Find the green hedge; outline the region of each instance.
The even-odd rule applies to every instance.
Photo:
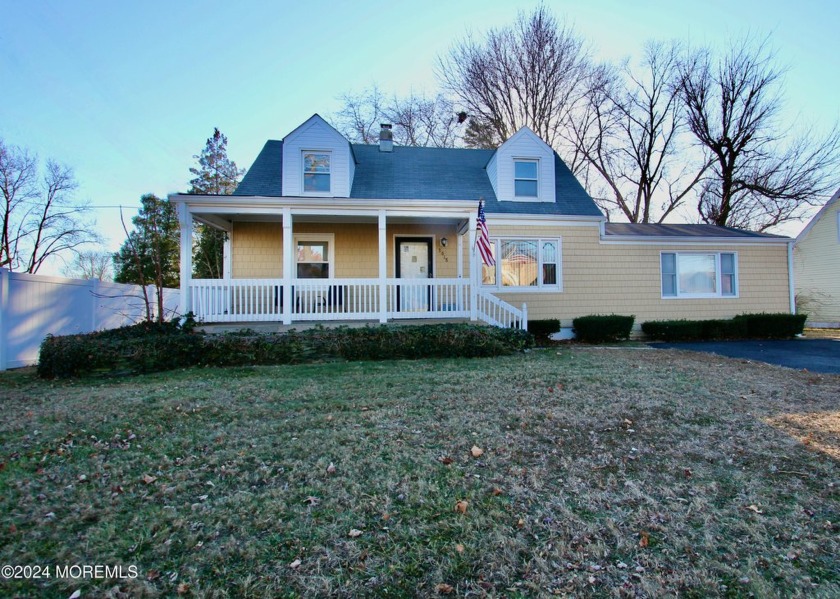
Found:
[[[647,321],[640,326],[646,336],[652,339],[671,342],[678,341],[764,338],[790,338],[802,332],[806,316],[786,314],[743,314],[728,320],[675,320]]]
[[[751,338],[791,338],[803,332],[805,322],[807,318],[807,314],[769,313],[754,313],[735,316],[734,320],[744,323],[746,330],[746,335]]]
[[[635,316],[610,315],[590,315],[573,319],[573,327],[577,340],[589,343],[599,343],[628,339],[633,326]]]
[[[195,366],[226,366],[284,364],[307,362],[326,359],[369,360],[438,357],[485,357],[509,354],[533,345],[533,336],[523,331],[465,324],[453,325],[387,326],[330,329],[316,328],[301,332],[291,331],[279,334],[258,334],[246,331],[222,335],[202,335],[191,333],[177,326],[154,326],[144,330],[138,326],[92,334],[57,337],[48,336],[41,345],[38,372],[43,378],[62,378],[87,375],[113,375],[146,373]]]
[[[560,331],[560,319],[546,319],[542,320],[528,320],[528,331],[538,339],[545,339],[551,336],[550,335]]]

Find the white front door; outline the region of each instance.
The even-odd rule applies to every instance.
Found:
[[[403,279],[427,279],[432,278],[432,240],[428,238],[396,238],[397,258],[397,277]],[[428,285],[401,285],[398,294],[399,308],[400,312],[419,311],[425,312],[429,310],[430,291]]]

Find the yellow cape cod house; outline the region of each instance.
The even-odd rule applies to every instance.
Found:
[[[384,125],[379,145],[353,145],[316,113],[281,141],[268,141],[233,196],[172,194],[181,222],[181,305],[205,322],[390,321],[400,319],[471,319],[499,326],[526,327],[528,319],[558,318],[566,329],[577,316],[600,313],[636,314],[636,322],[668,318],[723,318],[746,312],[792,310],[790,238],[707,225],[610,224],[556,153],[532,131],[524,127],[495,150],[394,147],[388,125]],[[195,221],[227,232],[223,279],[192,279],[191,252]],[[484,202],[495,266],[486,266],[475,250],[478,201]]]

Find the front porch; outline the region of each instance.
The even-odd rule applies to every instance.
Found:
[[[215,323],[280,322],[287,325],[296,322],[375,321],[383,323],[394,320],[461,319],[479,320],[495,326],[521,328],[527,328],[527,306],[517,309],[487,293],[474,291],[469,281],[464,279],[320,279],[296,279],[191,279],[189,283],[189,304],[198,321]]]
[[[176,195],[169,198],[177,203],[181,230],[181,305],[203,323],[260,323],[367,322],[449,319],[479,320],[498,327],[527,328],[527,308],[508,305],[480,287],[481,262],[474,251],[477,201],[409,201],[397,208],[382,202],[339,199],[251,198]],[[219,279],[192,279],[193,221],[227,232],[223,277]]]

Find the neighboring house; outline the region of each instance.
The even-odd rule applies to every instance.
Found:
[[[280,141],[268,141],[233,196],[171,195],[181,219],[181,303],[206,322],[276,321],[280,322],[466,318],[503,326],[522,326],[530,319],[559,318],[566,329],[577,316],[600,313],[634,314],[637,322],[668,318],[723,318],[754,311],[786,312],[792,309],[789,238],[706,225],[654,225],[610,224],[556,153],[527,127],[520,130],[496,150],[394,147],[386,125],[379,145],[353,145],[316,114]],[[223,280],[192,280],[191,255],[194,220],[228,232]],[[479,199],[484,200],[496,267],[484,266],[474,250]]]
[[[795,281],[798,311],[808,314],[807,326],[818,327],[840,328],[840,190],[835,194],[811,220],[798,236],[794,244],[795,274]]]

